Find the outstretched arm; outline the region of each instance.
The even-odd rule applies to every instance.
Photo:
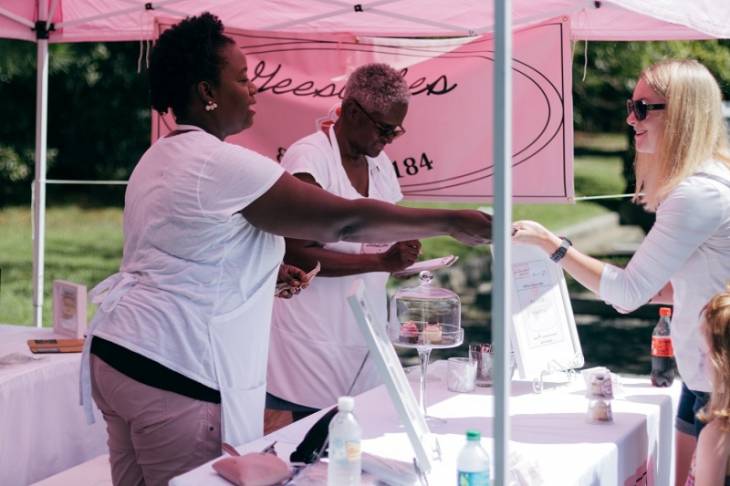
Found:
[[[466,244],[473,245],[487,242],[491,236],[491,217],[477,210],[449,210],[408,208],[369,199],[348,200],[331,194],[315,186],[300,181],[288,173],[284,173],[271,188],[241,211],[244,217],[253,225],[267,232],[298,239],[321,241],[389,242],[416,239],[447,234]]]
[[[421,245],[418,240],[403,241],[395,243],[386,251],[382,253],[344,253],[324,248],[317,242],[293,239],[287,238],[285,261],[294,265],[307,267],[314,265],[318,260],[321,264],[322,269],[318,276],[334,277],[373,272],[397,272],[409,266],[415,262],[419,254]]]
[[[400,242],[393,245],[384,253],[345,253],[328,248],[324,248],[320,242],[287,238],[285,261],[304,268],[308,268],[320,261],[321,267],[320,276],[329,277],[336,277],[371,272],[395,272],[407,267],[417,260],[421,245],[419,241],[415,240]],[[310,173],[303,172],[293,174],[298,179],[317,187],[321,187]]]
[[[576,280],[588,289],[598,294],[600,289],[600,281],[605,264],[598,260],[583,253],[571,246],[560,262],[561,266]],[[555,252],[561,244],[561,239],[538,223],[533,221],[519,221],[513,224],[513,241],[538,246],[549,255]]]

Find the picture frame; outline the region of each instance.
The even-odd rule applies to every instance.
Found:
[[[386,322],[377,322],[376,314],[366,294],[363,281],[359,279],[354,282],[347,299],[359,327],[367,343],[371,356],[374,361],[392,402],[404,427],[415,454],[415,460],[421,473],[427,474],[432,470],[433,460],[440,460],[440,447],[436,436],[432,434],[399,360],[394,348],[387,334]]]
[[[584,359],[567,287],[562,268],[550,259],[547,254],[537,247],[532,245],[512,243],[512,284],[511,288],[512,306],[511,341],[516,360],[520,378],[542,381],[544,376],[555,372],[575,369],[583,367]]]
[[[86,286],[63,280],[54,280],[52,293],[53,303],[53,330],[56,334],[72,338],[83,338],[85,334],[87,325],[87,290]]]

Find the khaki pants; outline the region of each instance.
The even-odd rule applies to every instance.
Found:
[[[117,486],[142,485],[152,486],[167,485],[170,479],[221,455],[220,405],[197,400],[140,383],[119,372],[97,357],[91,355],[92,395],[106,422],[113,484]]]

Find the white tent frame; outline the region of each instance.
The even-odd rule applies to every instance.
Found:
[[[494,30],[495,42],[493,153],[495,165],[494,180],[493,275],[492,322],[509,322],[511,277],[511,244],[512,194],[511,145],[512,137],[512,106],[507,100],[512,100],[511,71],[512,37],[512,0],[495,0],[494,24],[472,29],[389,12],[378,8],[401,0],[371,0],[360,5],[369,13],[450,30],[470,37]],[[168,6],[185,0],[165,0],[143,3],[133,0],[121,0],[131,6],[122,9],[53,25],[47,21],[53,18],[60,0],[52,0],[50,10],[46,1],[38,0],[38,20],[35,24],[0,7],[0,15],[36,31],[37,51],[35,163],[35,177],[33,183],[33,321],[35,326],[42,327],[44,274],[47,149],[48,53],[49,32],[55,29],[145,10],[156,10],[183,17],[188,14],[173,9]],[[497,345],[495,360],[495,412],[494,417],[495,485],[506,484],[508,469],[508,444],[510,427],[508,401],[507,358],[510,352],[510,341],[507,326],[494,326],[493,340]],[[352,4],[341,0],[312,0],[317,2],[332,5],[334,10],[327,13],[269,26],[267,30],[280,30],[321,18],[333,17],[352,12]],[[600,1],[584,0],[585,4],[577,7],[573,12],[562,9],[552,15],[546,12],[533,19],[520,18],[521,25],[558,15],[569,15],[579,10],[602,7]]]
[[[494,453],[495,485],[507,485],[510,429],[508,359],[511,351],[510,326],[505,324],[511,322],[511,289],[512,283],[511,260],[512,184],[512,79],[511,75],[512,41],[511,0],[496,1],[495,18],[495,52],[493,118],[494,201],[494,215],[492,236],[493,252],[492,323],[499,323],[492,326],[492,341],[496,345],[493,382],[495,388],[494,403]]]
[[[498,0],[495,15],[495,33],[496,49],[494,105],[495,128],[494,132],[495,188],[495,224],[493,232],[495,272],[494,299],[492,305],[493,321],[505,323],[510,305],[510,249],[511,195],[511,128],[511,103],[504,102],[511,99],[511,0]],[[37,30],[37,77],[35,159],[32,205],[33,215],[33,322],[36,327],[42,327],[44,292],[46,187],[47,157],[48,59],[48,32],[55,27],[47,21],[53,18],[59,0],[54,0],[49,11],[45,2],[39,1],[38,21],[35,25],[2,9],[0,14]],[[503,484],[508,472],[508,454],[509,424],[506,357],[510,351],[509,332],[502,326],[496,326],[495,340],[498,344],[495,367],[495,475],[496,484]],[[126,9],[58,24],[59,27],[125,14],[140,9],[138,5]],[[456,26],[440,24],[410,17],[406,20],[445,27],[473,36],[491,29],[487,26],[477,32]],[[162,0],[151,5],[154,9],[177,15],[186,15],[163,6],[182,0]],[[351,12],[351,5],[335,0],[316,0],[324,3],[346,5],[327,16],[333,16]],[[369,4],[369,12],[394,17],[391,13],[377,10],[376,5],[399,0],[378,0]],[[312,19],[303,17],[297,21],[271,26],[271,30],[286,28]]]

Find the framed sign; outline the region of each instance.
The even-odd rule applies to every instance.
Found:
[[[360,329],[368,345],[370,353],[374,360],[396,410],[404,426],[415,453],[418,466],[421,471],[426,474],[430,472],[432,467],[432,461],[440,458],[440,449],[436,437],[431,433],[425,418],[412,390],[396,353],[387,334],[385,323],[376,322],[376,314],[365,293],[363,281],[359,279],[354,282],[347,299]]]
[[[541,379],[544,374],[559,371],[580,368],[584,365],[584,359],[570,300],[562,268],[551,260],[542,250],[535,246],[513,243],[512,248],[512,321],[511,337],[521,379]]]
[[[53,330],[57,334],[74,338],[83,338],[86,331],[87,290],[85,286],[62,280],[54,280],[53,285]]]

